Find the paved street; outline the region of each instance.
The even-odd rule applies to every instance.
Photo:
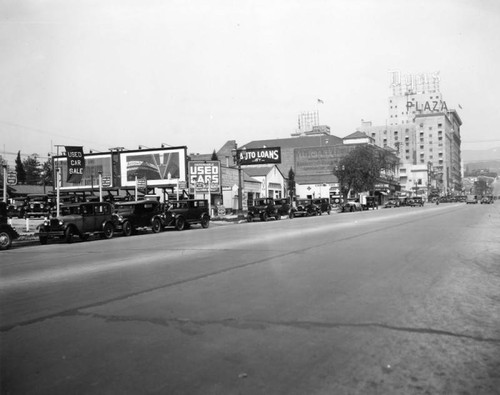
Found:
[[[28,246],[0,252],[1,354],[1,394],[135,394],[140,393],[191,394],[500,394],[500,201],[492,205],[441,204],[337,214],[290,220],[223,225],[187,230],[83,242]]]

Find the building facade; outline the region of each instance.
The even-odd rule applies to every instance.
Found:
[[[406,75],[402,76],[399,72],[391,72],[391,95],[388,100],[388,109],[389,117],[386,125],[375,126],[369,121],[363,121],[358,130],[365,133],[374,139],[376,145],[393,148],[401,160],[400,171],[400,181],[403,189],[409,192],[429,195],[436,193],[443,195],[461,193],[462,189],[461,172],[461,144],[460,129],[462,122],[456,110],[449,109],[441,94],[439,85],[440,79],[438,73],[428,74]]]

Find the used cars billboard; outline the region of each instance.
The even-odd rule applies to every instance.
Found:
[[[189,186],[200,192],[208,192],[209,186],[211,192],[220,193],[221,183],[220,161],[188,161],[188,168]]]

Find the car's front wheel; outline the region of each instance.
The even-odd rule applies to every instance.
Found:
[[[122,226],[123,235],[127,237],[131,235],[133,231],[131,223],[129,221],[125,221]]]
[[[73,233],[74,235],[73,229],[71,226],[67,228],[64,233],[64,239],[66,243],[72,243],[73,239]]]
[[[209,219],[208,215],[204,215],[201,220],[201,224],[202,228],[208,228],[209,226],[210,219]]]
[[[46,245],[48,242],[48,237],[46,236],[39,236],[39,240],[41,245]]]
[[[247,221],[249,222],[253,222],[253,216],[252,214],[248,214],[247,217]]]
[[[114,229],[113,225],[109,222],[107,222],[104,226],[103,230],[102,237],[106,239],[110,239],[113,237],[114,233]]]
[[[162,225],[161,224],[160,219],[156,218],[153,220],[152,227],[152,232],[155,233],[159,233],[161,230]]]
[[[12,243],[12,238],[9,232],[5,231],[1,231],[0,234],[0,250],[5,250],[11,247]]]
[[[176,230],[181,231],[185,229],[185,224],[186,226],[185,219],[182,217],[178,217],[175,222],[175,226]]]

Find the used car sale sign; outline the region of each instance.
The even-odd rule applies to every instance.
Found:
[[[68,168],[67,182],[74,183],[78,183],[81,181],[85,167],[85,160],[83,151],[83,147],[79,146],[65,146],[67,160]]]
[[[196,190],[200,192],[208,192],[208,188],[210,187],[211,192],[220,193],[221,180],[220,161],[189,161],[188,165],[189,187],[196,187]]]

